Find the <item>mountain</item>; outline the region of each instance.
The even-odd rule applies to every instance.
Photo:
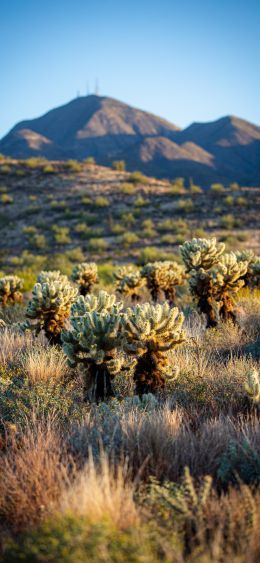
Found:
[[[41,155],[51,159],[84,158],[92,155],[99,164],[109,165],[113,160],[124,159],[129,170],[139,169],[145,173],[160,177],[173,178],[181,175],[186,179],[192,177],[194,181],[205,186],[214,181],[228,182],[233,181],[248,185],[260,185],[260,127],[233,116],[228,116],[209,123],[194,123],[183,130],[165,120],[151,114],[129,106],[111,98],[91,95],[77,98],[66,104],[52,110],[38,118],[19,122],[0,142],[0,153],[19,158]]]

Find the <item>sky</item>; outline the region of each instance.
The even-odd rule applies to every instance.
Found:
[[[90,93],[94,93],[97,78],[99,85],[99,94],[112,97],[165,118],[183,128],[195,121],[211,121],[225,115],[235,115],[260,125],[260,0],[38,0],[0,0],[0,51],[1,55],[0,120],[0,139],[19,121],[36,117],[75,98],[77,94],[86,95],[88,87]]]

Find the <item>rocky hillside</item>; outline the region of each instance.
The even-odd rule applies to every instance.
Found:
[[[210,123],[195,123],[181,131],[177,126],[151,114],[131,107],[114,99],[92,95],[78,98],[65,105],[50,111],[39,118],[18,123],[0,142],[0,153],[18,158],[26,158],[30,156],[43,156],[49,159],[65,159],[72,158],[83,159],[92,155],[100,165],[109,165],[113,160],[124,159],[129,170],[137,169],[160,178],[172,178],[181,176],[206,186],[215,181],[229,182],[236,181],[244,185],[255,186],[260,185],[260,127],[232,116],[228,116]]]

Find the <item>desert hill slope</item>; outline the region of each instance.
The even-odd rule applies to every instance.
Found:
[[[180,175],[187,179],[192,176],[193,180],[205,186],[214,181],[230,182],[235,181],[249,186],[260,185],[260,127],[233,116],[227,116],[209,123],[194,123],[183,130],[163,119],[108,97],[91,96],[77,98],[66,104],[50,111],[39,118],[20,122],[0,141],[0,153],[18,158],[26,158],[30,156],[44,156],[50,159],[63,159],[70,158],[83,159],[92,155],[99,164],[106,165],[117,159],[124,159],[129,170],[138,169],[146,173],[161,177],[173,178]]]

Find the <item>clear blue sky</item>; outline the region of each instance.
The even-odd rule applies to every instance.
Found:
[[[108,95],[166,118],[184,128],[193,121],[204,121],[213,120],[223,115],[232,114],[260,124],[260,0],[38,0],[1,0],[0,21],[1,82],[0,95],[0,138],[19,120],[35,117],[74,98],[78,90],[85,96],[87,80],[93,93],[96,78],[100,79],[100,95]]]

